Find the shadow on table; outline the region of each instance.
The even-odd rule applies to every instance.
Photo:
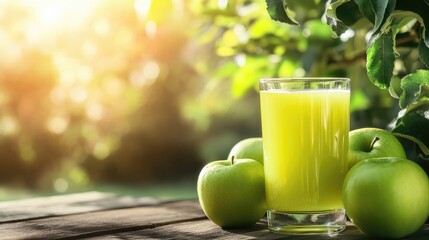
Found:
[[[322,236],[318,235],[296,236],[289,236],[271,233],[268,229],[266,219],[260,221],[252,227],[244,229],[222,229],[225,231],[238,235],[246,236],[250,238],[261,239],[284,239],[305,240],[334,240],[332,239],[340,240],[344,239],[351,240],[374,240],[378,239],[382,240],[382,238],[377,238],[369,237],[365,235],[358,229],[352,224],[348,224],[346,230],[339,234],[335,236]],[[429,240],[429,225],[424,225],[420,230],[413,234],[408,236],[400,239],[413,240]]]

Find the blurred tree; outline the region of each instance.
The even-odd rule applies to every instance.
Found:
[[[103,182],[142,183],[182,178],[198,172],[201,162],[198,152],[198,138],[192,125],[183,118],[181,109],[184,102],[195,97],[198,73],[194,69],[192,59],[194,49],[190,48],[191,39],[188,32],[182,30],[190,20],[185,1],[154,1],[148,0],[126,1],[115,0],[103,1],[22,1],[0,1],[0,53],[0,104],[2,111],[0,118],[0,182],[41,189],[53,189],[62,193],[71,187]]]
[[[2,157],[2,161],[0,161],[0,167],[3,171],[0,175],[0,181],[22,182],[31,187],[38,187],[38,182],[33,179],[41,179],[48,170],[58,165],[57,159],[62,157],[66,153],[62,151],[63,146],[58,140],[58,136],[50,134],[44,129],[40,127],[45,125],[51,109],[49,107],[49,93],[56,83],[52,80],[56,77],[52,62],[47,56],[39,52],[29,50],[22,54],[22,59],[17,60],[12,66],[1,70],[1,82],[3,99],[2,109],[1,124],[3,136],[0,139],[0,150]],[[38,62],[37,66],[34,62]]]
[[[130,130],[122,139],[120,148],[101,161],[97,160],[96,156],[92,155],[85,163],[89,170],[91,176],[96,176],[98,180],[118,182],[129,181],[158,181],[162,180],[169,181],[180,176],[192,175],[194,178],[200,167],[197,146],[197,139],[193,127],[182,118],[181,111],[182,102],[193,96],[192,87],[196,84],[197,74],[191,65],[183,59],[184,51],[189,40],[187,34],[170,25],[158,26],[156,34],[149,38],[143,37],[136,41],[148,47],[144,52],[143,59],[151,59],[143,68],[149,68],[153,64],[159,68],[159,75],[156,81],[146,87],[144,101],[129,120]]]

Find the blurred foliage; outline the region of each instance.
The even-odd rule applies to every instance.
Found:
[[[369,126],[385,128],[395,117],[400,108],[397,100],[370,82],[366,70],[366,30],[348,30],[338,38],[333,38],[331,29],[324,21],[325,1],[288,1],[288,7],[294,11],[293,19],[301,25],[286,25],[270,20],[265,0],[95,0],[91,1],[53,0],[5,0],[0,2],[0,131],[0,183],[6,186],[35,188],[46,191],[66,192],[77,188],[103,184],[144,184],[166,182],[184,178],[194,179],[205,162],[226,158],[231,147],[242,138],[261,136],[258,89],[258,80],[264,77],[343,76],[352,78],[352,128]],[[411,66],[416,53],[398,50],[408,60],[395,67],[395,76],[403,74]],[[401,89],[400,77],[393,77],[390,88]]]
[[[182,117],[182,104],[197,95],[198,75],[193,66],[192,57],[194,51],[190,45],[191,39],[188,32],[183,30],[190,18],[184,1],[150,1],[146,0],[128,1],[115,0],[103,1],[27,1],[0,1],[0,105],[2,111],[0,118],[0,181],[8,186],[50,189],[62,192],[74,187],[103,182],[124,183],[145,183],[170,180],[196,173],[202,164],[198,152],[198,140],[193,126]]]

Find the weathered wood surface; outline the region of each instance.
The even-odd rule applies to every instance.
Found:
[[[87,192],[76,194],[62,195],[50,197],[44,197],[12,201],[0,202],[0,223],[7,222],[11,222],[29,219],[35,219],[43,217],[71,214],[81,213],[106,209],[122,208],[148,204],[154,204],[161,201],[153,198],[138,198],[126,196],[117,196],[112,194],[97,192]]]
[[[284,239],[284,236],[271,233],[267,230],[265,218],[260,220],[257,224],[250,228],[234,230],[221,229],[206,218],[199,205],[197,200],[165,201],[149,198],[139,198],[113,195],[94,192],[89,193],[6,202],[0,203],[0,239],[101,239],[246,239]],[[355,240],[362,239],[368,239],[350,223],[346,230],[334,238]],[[421,230],[405,239],[429,239],[429,226],[427,223]],[[332,239],[326,236],[309,236],[289,237],[285,239],[307,240],[318,239]]]

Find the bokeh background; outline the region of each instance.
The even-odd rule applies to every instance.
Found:
[[[367,79],[365,65],[365,33],[348,31],[339,38],[333,38],[331,31],[323,21],[324,1],[308,1],[308,8],[294,8],[302,26],[289,26],[270,20],[263,0],[0,0],[0,200],[94,190],[141,195],[174,198],[196,198],[196,178],[202,166],[211,161],[226,158],[232,146],[243,138],[261,136],[258,88],[258,80],[262,77],[343,76],[352,78],[351,128],[368,126],[386,128],[399,110],[397,102],[385,91],[381,91]]]

